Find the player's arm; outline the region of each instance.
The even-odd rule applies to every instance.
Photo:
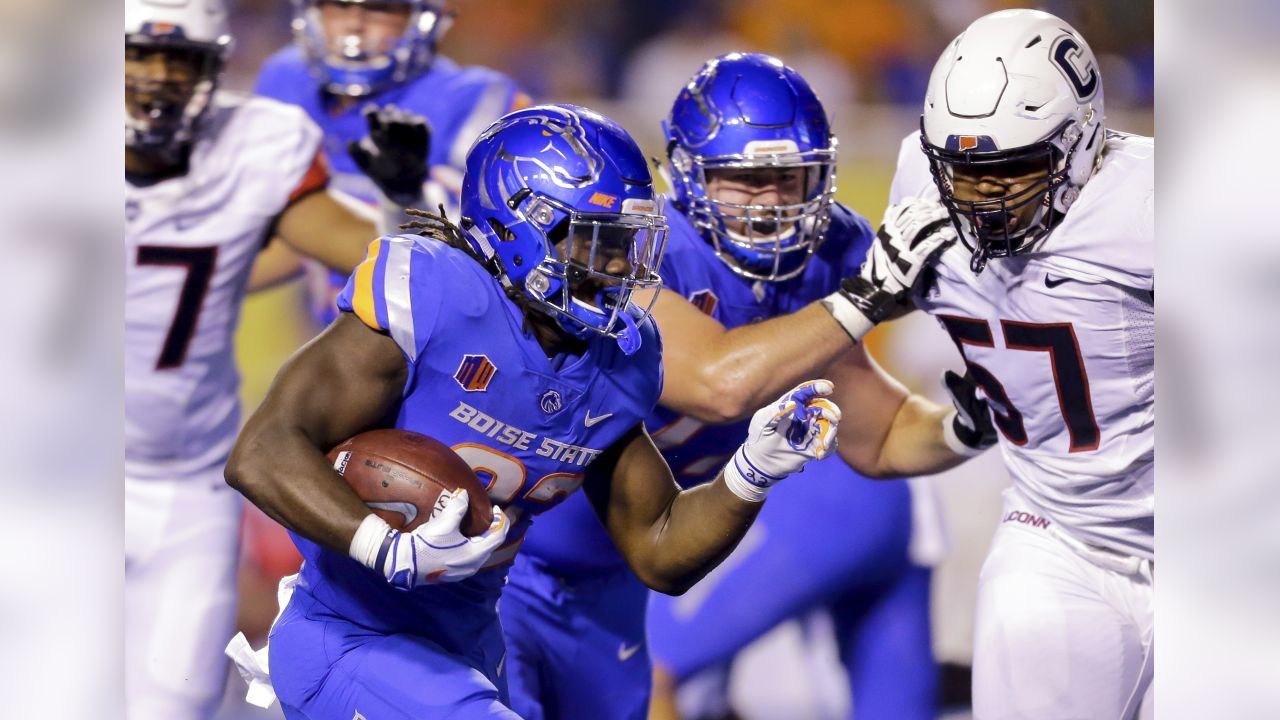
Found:
[[[226,481],[283,526],[344,555],[369,510],[325,459],[326,450],[355,434],[378,424],[398,402],[409,369],[403,355],[393,339],[373,330],[345,312],[333,324],[284,363],[259,408],[250,417],[241,432],[225,469]]]
[[[709,572],[735,547],[758,512],[771,485],[800,470],[808,460],[826,456],[833,448],[840,410],[823,397],[831,392],[830,382],[818,381],[803,384],[755,414],[747,440],[713,482],[680,491],[666,463],[642,425],[638,425],[590,465],[584,489],[599,518],[636,575],[652,589],[669,594],[681,594]]]
[[[328,192],[314,192],[294,202],[281,215],[276,226],[277,237],[299,254],[310,257],[335,270],[349,274],[363,260],[368,244],[380,234],[376,223],[343,204]]]
[[[271,242],[257,256],[251,269],[247,290],[252,293],[273,288],[296,279],[304,273],[304,267],[302,257],[284,242]]]
[[[745,418],[765,403],[814,374],[852,347],[853,341],[822,306],[816,303],[794,313],[729,330],[675,292],[660,291],[652,311],[663,338],[664,384],[660,404],[704,422],[721,423]],[[639,298],[638,303],[644,305],[648,298]]]
[[[430,128],[425,119],[392,106],[379,108],[369,107],[364,114],[370,134],[347,148],[361,170],[379,189],[382,195],[380,216],[373,220],[327,192],[313,192],[291,203],[277,221],[276,234],[295,250],[343,273],[350,273],[364,257],[367,244],[379,235],[396,232],[400,223],[405,220],[403,209],[423,204],[423,187],[428,174],[427,161],[430,145]]]
[[[838,450],[842,458],[860,473],[869,477],[897,477],[932,474],[951,468],[980,453],[996,442],[995,431],[985,403],[977,397],[976,386],[968,379],[948,372],[946,384],[956,406],[940,405],[912,392],[886,372],[859,345],[828,369],[836,389],[832,398],[848,412],[848,417],[839,427]]]

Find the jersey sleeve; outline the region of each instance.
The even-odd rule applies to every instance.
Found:
[[[324,190],[328,185],[330,177],[326,160],[321,148],[317,148],[310,163],[300,179],[288,196],[287,205],[291,205],[312,193]]]
[[[267,217],[277,217],[294,202],[327,186],[329,174],[322,152],[322,131],[301,108],[263,97],[236,97],[232,99],[237,105],[229,127],[218,134],[225,144],[218,149],[234,159],[230,172],[234,173],[238,189],[244,197],[253,198]]]
[[[441,304],[438,283],[430,281],[446,268],[433,268],[435,258],[412,236],[384,236],[372,242],[368,247],[364,261],[356,268],[337,298],[337,306],[340,311],[352,313],[367,326],[392,338],[412,365],[420,356],[436,323]]]

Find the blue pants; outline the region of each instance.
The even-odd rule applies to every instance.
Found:
[[[911,565],[906,555],[910,531],[910,495],[905,482],[873,481],[858,476],[837,458],[810,464],[804,472],[775,487],[750,532],[726,561],[681,598],[653,594],[648,613],[648,630],[653,658],[681,681],[705,669],[728,663],[738,651],[784,620],[825,605],[836,623],[838,644],[853,696],[855,716],[860,720],[934,718],[936,668],[932,655],[929,622],[929,570]]]
[[[543,571],[531,560],[518,555],[498,606],[508,646],[507,666],[512,708],[525,720],[572,720],[595,718],[614,720],[644,720],[647,714],[651,680],[649,657],[644,638],[644,616],[649,590],[625,567],[589,580],[570,582]]]
[[[492,669],[482,658],[501,658],[501,635],[496,623],[491,633],[475,639],[476,654],[473,658],[447,651],[428,637],[414,634],[380,634],[330,613],[302,590],[297,591],[271,633],[269,659],[272,681],[287,720],[351,720],[360,716],[369,720],[460,720],[483,719],[520,720],[503,702],[505,693],[501,680],[501,661]]]

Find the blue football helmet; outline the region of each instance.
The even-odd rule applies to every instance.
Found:
[[[412,78],[427,69],[435,58],[437,45],[452,23],[452,14],[446,9],[443,0],[293,0],[294,14],[292,25],[295,37],[314,75],[330,93],[353,97],[363,97]],[[357,31],[358,24],[348,33],[329,37],[321,18],[326,6],[344,12],[394,12],[407,10],[407,24],[400,35],[380,40],[370,40]]]
[[[481,134],[468,153],[460,201],[464,227],[475,251],[495,265],[500,282],[522,290],[569,334],[582,339],[594,333],[617,339],[622,350],[629,354],[640,348],[637,324],[650,310],[630,302],[635,289],[660,287],[657,271],[666,239],[666,221],[655,199],[652,180],[645,158],[631,136],[617,123],[587,108],[569,105],[542,105],[519,110],[502,117]]]
[[[718,256],[737,274],[755,280],[782,281],[800,274],[825,236],[835,192],[836,143],[820,100],[802,77],[775,57],[753,53],[732,53],[708,61],[681,91],[663,125],[675,204],[714,247]],[[779,191],[785,183],[789,190],[776,193],[778,203],[730,202],[707,191],[709,178],[770,170]]]

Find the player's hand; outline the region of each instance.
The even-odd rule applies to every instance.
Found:
[[[401,207],[420,206],[423,202],[423,186],[428,177],[428,162],[431,138],[431,127],[425,118],[390,105],[379,108],[370,104],[363,110],[369,134],[359,141],[351,141],[348,146],[348,152],[361,171],[370,178],[390,201]]]
[[[808,461],[827,457],[835,450],[837,425],[841,417],[840,409],[825,397],[833,391],[833,384],[826,380],[815,380],[801,384],[771,404],[756,412],[750,423],[747,438],[725,467],[724,474],[726,483],[733,492],[745,500],[758,502],[763,500],[770,487],[791,474],[800,471]]]
[[[923,269],[957,237],[948,212],[939,202],[921,198],[910,198],[887,209],[881,226],[860,271],[860,276],[877,289],[891,295],[899,302],[904,302],[918,280]]]
[[[986,400],[978,395],[979,388],[969,372],[962,376],[948,369],[943,375],[943,383],[956,410],[943,419],[943,436],[949,448],[958,455],[972,457],[986,450],[997,442],[996,429]]]
[[[857,276],[843,279],[839,290],[821,301],[856,343],[877,324],[903,311],[909,299],[909,294],[919,279],[922,271],[948,245],[957,238],[946,209],[939,203],[920,198],[910,198],[889,208]]]
[[[484,566],[495,549],[503,545],[511,524],[500,508],[494,505],[491,525],[483,534],[470,538],[461,535],[460,526],[469,506],[468,492],[460,489],[448,497],[431,519],[409,533],[393,531],[385,537],[375,563],[391,584],[402,589],[410,590],[421,585],[464,580],[473,575]]]

